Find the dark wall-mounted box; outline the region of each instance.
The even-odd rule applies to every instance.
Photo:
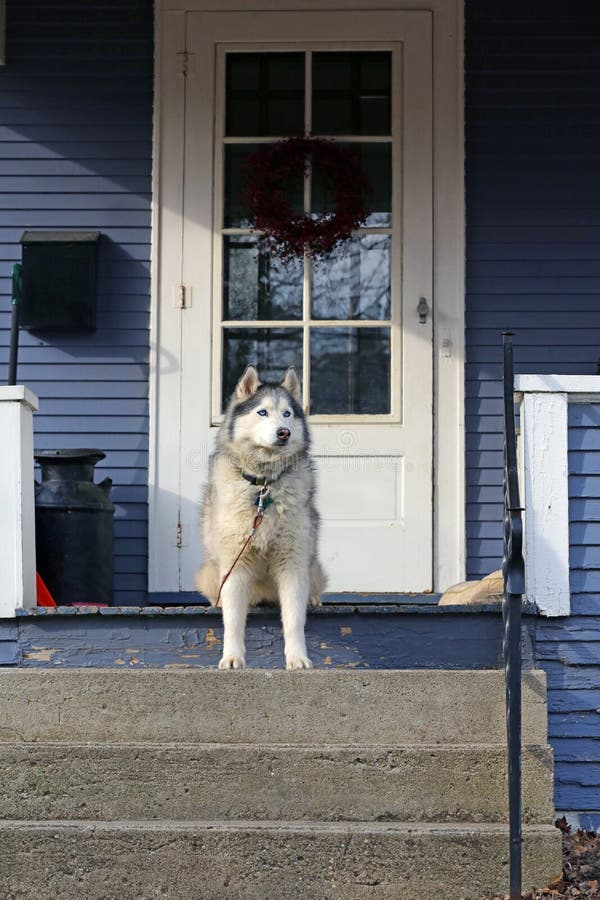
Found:
[[[23,292],[20,304],[20,325],[31,330],[93,331],[96,327],[97,295],[96,284],[99,232],[27,231],[21,236]]]

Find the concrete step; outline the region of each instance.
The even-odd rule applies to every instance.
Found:
[[[223,672],[216,670],[194,670],[0,669],[0,740],[126,741],[229,743],[319,745],[360,743],[386,747],[398,744],[505,743],[504,676],[500,670],[456,671],[424,670],[333,671],[313,670],[298,672],[255,670]],[[523,739],[526,744],[546,744],[546,692],[544,672],[525,672],[523,686]]]
[[[487,745],[377,748],[371,747],[191,744],[109,744],[17,743],[0,745],[0,818],[57,819],[253,819],[456,822],[503,822],[507,820],[506,762],[503,748]],[[525,821],[544,824],[552,821],[552,756],[547,746],[526,747],[523,758],[523,805]]]
[[[215,822],[39,822],[7,821],[0,823],[3,862],[0,871],[0,896],[11,898],[111,900],[115,898],[194,900],[201,898],[236,900],[365,900],[481,900],[489,892],[506,891],[508,838],[506,828],[498,825],[350,824]],[[524,887],[545,884],[561,872],[561,834],[552,826],[530,826],[524,830]]]

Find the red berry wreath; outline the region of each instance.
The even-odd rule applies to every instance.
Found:
[[[309,137],[294,137],[266,145],[249,157],[247,165],[248,181],[245,193],[245,199],[256,230],[262,233],[271,250],[283,258],[300,257],[307,253],[313,256],[321,256],[330,252],[337,243],[348,238],[367,217],[365,198],[369,186],[361,170],[359,158],[355,152],[332,141]],[[332,194],[334,211],[317,218],[310,214],[296,212],[283,194],[289,180],[300,173],[305,174],[310,167],[314,168]]]

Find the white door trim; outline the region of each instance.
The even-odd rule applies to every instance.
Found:
[[[465,562],[464,383],[464,185],[463,112],[463,12],[461,0],[413,0],[404,4],[395,0],[325,0],[304,0],[302,9],[429,10],[433,13],[434,149],[434,486],[434,589],[439,591],[464,578]],[[185,11],[299,10],[296,0],[159,0],[156,15],[156,75],[155,82],[152,315],[151,319],[149,525],[149,591],[162,590],[171,565],[166,548],[197,536],[172,533],[164,525],[172,520],[179,487],[179,463],[176,448],[176,412],[180,403],[181,371],[177,349],[183,323],[174,298],[183,277],[181,266],[181,227],[174,221],[173,210],[178,201],[182,210],[183,159],[166,159],[160,136],[169,128],[183,126]]]

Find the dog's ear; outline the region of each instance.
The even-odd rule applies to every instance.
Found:
[[[246,400],[256,392],[261,383],[256,369],[253,365],[248,365],[240,379],[236,387],[235,394],[236,399],[240,402]]]
[[[290,366],[287,370],[283,379],[281,382],[281,386],[288,391],[295,400],[299,402],[300,400],[300,385],[296,370],[294,366]]]

